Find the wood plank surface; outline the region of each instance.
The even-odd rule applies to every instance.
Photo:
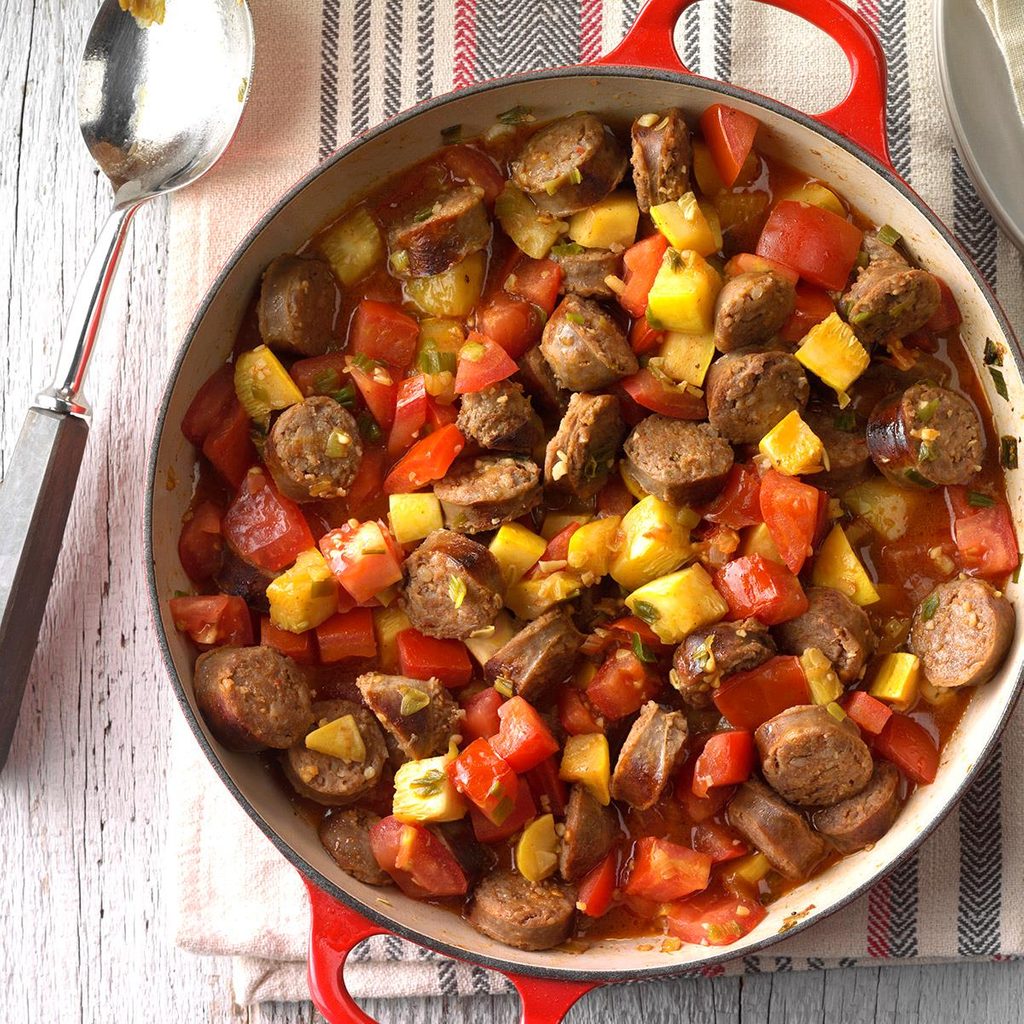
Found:
[[[167,737],[169,717],[178,713],[155,653],[142,561],[142,493],[147,448],[168,356],[162,339],[166,249],[164,208],[156,203],[137,216],[88,386],[95,415],[83,472],[12,755],[0,782],[0,1015],[5,1024],[130,1021],[291,1024],[321,1020],[307,1003],[240,1008],[231,1004],[229,963],[181,955],[170,943],[162,881],[167,835]],[[72,103],[78,59],[96,0],[0,0],[0,472],[14,444],[25,407],[51,374],[63,315],[110,195],[81,145]],[[839,971],[651,984],[592,992],[568,1016],[576,1024],[618,1019],[699,1024],[786,1024],[968,1021],[972,1024],[1002,1024],[1023,1019],[1024,967],[1013,963]],[[514,1022],[519,1016],[515,998],[370,1000],[366,1010],[385,1024]]]

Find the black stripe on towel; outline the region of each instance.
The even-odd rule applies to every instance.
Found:
[[[960,956],[992,956],[999,952],[1001,939],[1002,857],[1001,802],[1001,749],[997,748],[983,767],[959,807],[960,873],[957,924],[957,951]]]
[[[730,81],[732,72],[732,0],[716,0],[714,14],[713,35],[714,77],[720,80]]]
[[[573,63],[579,60],[580,20],[577,5],[555,0],[507,0],[503,3],[479,2],[476,9],[477,76],[483,79],[497,77],[520,70]]]
[[[434,0],[419,0],[417,15],[417,22],[416,100],[423,100],[433,95],[434,35]]]
[[[398,113],[402,107],[402,54],[404,50],[403,29],[403,4],[389,2],[384,0],[384,27],[385,45],[384,68],[384,104],[383,117],[387,119]]]
[[[911,169],[911,105],[906,25],[909,7],[904,0],[880,0],[878,7],[878,19],[880,40],[885,53],[888,69],[886,113],[890,154],[895,168],[901,176],[908,177]]]
[[[339,0],[323,0],[321,34],[320,126],[318,151],[319,159],[323,159],[337,148],[338,75],[339,9]]]
[[[351,71],[352,91],[350,129],[351,135],[356,135],[366,130],[369,126],[370,92],[370,48],[371,0],[357,0],[352,8],[351,41],[352,66]]]
[[[918,952],[918,918],[919,896],[918,860],[916,855],[898,867],[889,875],[889,956],[899,958],[916,956]]]

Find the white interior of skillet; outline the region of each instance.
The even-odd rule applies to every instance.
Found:
[[[180,434],[179,423],[196,390],[230,350],[237,324],[264,266],[279,253],[295,249],[354,196],[373,187],[390,174],[429,154],[440,144],[440,129],[460,122],[465,138],[486,130],[498,113],[522,103],[543,120],[587,108],[621,126],[638,113],[677,104],[694,116],[719,97],[702,81],[587,72],[530,76],[487,89],[460,94],[446,103],[430,106],[368,139],[314,178],[274,216],[239,255],[198,321],[169,398],[155,452],[151,526],[157,596],[171,659],[191,701],[192,650],[175,631],[166,607],[169,596],[190,586],[178,562],[176,545],[181,519],[190,498],[185,482],[169,491],[164,484],[172,470],[178,481],[191,481],[194,452]],[[874,849],[851,856],[774,904],[762,924],[742,940],[722,950],[688,945],[670,956],[656,950],[638,951],[636,938],[602,942],[583,954],[521,952],[488,940],[452,914],[401,896],[365,886],[339,871],[256,758],[226,752],[206,734],[206,739],[239,793],[273,833],[305,863],[302,868],[323,886],[342,890],[377,915],[384,915],[405,933],[419,933],[426,943],[511,966],[578,974],[618,976],[683,968],[743,954],[776,936],[787,915],[813,907],[802,923],[813,921],[864,888],[922,837],[942,816],[993,739],[1014,701],[1021,666],[1024,630],[1019,629],[1005,668],[972,702],[960,728],[946,748],[937,782],[916,791],[894,828]],[[980,368],[985,338],[1004,343],[1009,402],[996,395],[987,372],[980,375],[995,413],[999,434],[1015,434],[1022,400],[1021,378],[1012,341],[1007,339],[983,289],[939,231],[893,184],[834,142],[778,111],[742,100],[730,100],[759,118],[763,126],[759,147],[836,186],[876,223],[896,224],[916,257],[950,283],[964,316],[963,331],[975,365]],[[1021,523],[1024,499],[1018,474],[1010,474],[1009,489],[1016,522]],[[1020,607],[1021,590],[1011,585],[1010,598]]]

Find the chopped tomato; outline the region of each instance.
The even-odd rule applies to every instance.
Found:
[[[729,605],[731,621],[753,616],[767,625],[776,625],[802,614],[808,607],[808,601],[798,578],[785,567],[758,554],[739,557],[728,563],[714,574],[714,584]]]
[[[419,335],[419,326],[416,320],[393,305],[369,299],[364,299],[359,302],[353,315],[349,330],[348,351],[353,355],[362,355],[369,359],[403,370],[410,365],[415,354]]]
[[[393,816],[387,816],[370,827],[370,839],[372,851],[378,864],[406,894],[415,898],[433,898],[464,895],[468,889],[468,881],[455,856],[443,841],[422,825],[403,822]]]
[[[962,316],[955,298],[947,283],[937,275],[933,275],[939,287],[940,293],[940,302],[938,308],[925,325],[926,330],[937,333],[943,333],[958,327],[962,321]]]
[[[321,661],[326,664],[333,664],[348,658],[362,658],[375,657],[378,650],[372,611],[368,608],[355,608],[335,614],[315,629]]]
[[[428,396],[427,407],[427,426],[430,431],[435,431],[444,426],[456,423],[458,416],[458,411],[453,404],[445,404],[432,397]]]
[[[465,439],[455,424],[449,424],[421,439],[396,463],[383,482],[383,491],[387,494],[414,492],[435,480],[442,478],[465,446]]]
[[[523,258],[514,267],[512,271],[501,284],[511,294],[523,299],[542,310],[548,316],[552,313],[558,302],[559,293],[565,273],[560,266],[552,260]]]
[[[201,648],[224,646],[247,646],[253,644],[253,633],[251,616],[247,604],[241,597],[225,595],[189,596],[172,598],[169,603],[170,610],[176,629],[186,634]]]
[[[749,933],[763,920],[767,912],[760,902],[754,899],[711,891],[672,904],[669,909],[667,924],[669,933],[685,942],[702,945],[723,946],[731,944]]]
[[[662,345],[666,332],[662,330],[658,330],[650,326],[646,317],[640,317],[632,321],[629,334],[629,345],[637,356],[654,352]]]
[[[224,516],[222,527],[224,536],[233,549],[245,560],[253,565],[271,572],[276,572],[292,565],[300,553],[315,546],[309,526],[298,505],[279,493],[269,476],[260,469],[252,469],[246,475],[233,502]]]
[[[644,408],[671,418],[690,420],[703,420],[707,418],[707,405],[703,396],[695,394],[686,387],[668,383],[655,376],[646,366],[620,382],[620,386],[633,401]]]
[[[732,787],[720,787],[709,790],[707,796],[701,798],[694,795],[693,782],[698,753],[691,753],[687,758],[677,778],[675,797],[684,808],[687,818],[694,823],[705,821],[719,813],[731,797],[734,791]]]
[[[505,187],[505,177],[487,154],[468,144],[455,144],[444,147],[440,153],[440,159],[450,170],[455,178],[483,189],[486,203],[492,204]]]
[[[526,773],[524,777],[538,805],[544,813],[551,813],[556,817],[564,817],[568,801],[568,793],[566,785],[559,776],[559,762],[556,756],[551,756]]]
[[[355,477],[348,490],[345,506],[349,516],[358,519],[371,518],[372,510],[381,504],[385,453],[379,448],[365,448]]]
[[[398,387],[392,376],[392,371],[383,366],[365,361],[362,366],[350,361],[348,365],[348,371],[372,416],[381,429],[386,432],[390,430],[394,421]]]
[[[501,826],[515,810],[519,781],[515,773],[505,760],[497,755],[487,739],[477,739],[463,749],[455,761],[448,766],[448,773],[456,790],[465,796],[495,825]]]
[[[749,852],[749,847],[735,831],[727,826],[714,821],[707,821],[696,825],[692,833],[692,844],[694,849],[709,856],[715,865],[743,856]]]
[[[185,437],[196,447],[201,447],[207,436],[215,426],[221,422],[236,399],[234,385],[233,366],[226,364],[219,367],[201,387],[192,401],[181,422],[181,429]]]
[[[782,200],[773,208],[763,229],[756,248],[757,254],[774,260],[797,271],[806,281],[831,291],[840,291],[844,289],[860,249],[863,233],[856,225],[826,209],[793,200]]]
[[[635,499],[623,482],[620,475],[615,472],[598,493],[596,501],[597,512],[609,515],[624,515],[635,503]]]
[[[496,735],[500,728],[500,720],[498,716],[498,709],[503,702],[503,697],[492,687],[487,687],[461,702],[465,713],[461,728],[465,738],[470,741],[480,738],[489,739]]]
[[[239,487],[248,469],[259,460],[251,438],[252,423],[237,399],[228,408],[223,419],[210,430],[201,446],[203,454],[225,480],[235,487]]]
[[[316,662],[316,651],[313,641],[313,633],[310,629],[300,633],[295,633],[277,628],[267,616],[262,616],[260,620],[260,644],[265,647],[269,647],[303,665],[310,665]]]
[[[623,256],[625,289],[618,297],[619,304],[632,316],[636,318],[644,317],[646,312],[649,292],[661,266],[663,256],[669,245],[664,236],[658,232],[628,247]]]
[[[865,691],[853,691],[842,701],[841,705],[849,718],[863,731],[873,736],[879,735],[882,731],[893,713],[892,709]]]
[[[759,499],[761,515],[786,566],[795,574],[799,573],[811,552],[818,527],[821,505],[819,488],[770,469],[762,479]]]
[[[499,732],[491,741],[492,748],[517,773],[525,773],[558,751],[560,746],[547,724],[530,703],[520,696],[514,696],[503,704],[497,711],[501,724]]]
[[[805,283],[799,283],[796,288],[796,297],[794,309],[779,332],[783,340],[792,343],[800,342],[811,328],[825,319],[835,311],[835,304],[826,291]]]
[[[557,704],[560,724],[568,735],[584,735],[604,731],[602,724],[579,690],[566,686],[559,691]]]
[[[388,440],[387,450],[389,458],[396,459],[419,437],[427,421],[429,397],[426,391],[424,378],[421,373],[401,380],[398,386],[394,419]]]
[[[776,656],[754,669],[737,673],[727,678],[715,692],[714,702],[720,713],[736,728],[753,731],[764,722],[790,707],[810,703],[810,691],[798,656]]]
[[[935,741],[925,728],[916,721],[906,715],[894,712],[873,744],[875,752],[898,767],[912,781],[919,784],[930,784],[936,777],[939,760],[939,751]]]
[[[754,745],[752,733],[746,730],[739,729],[716,733],[709,737],[697,759],[694,771],[693,794],[699,798],[706,797],[710,788],[726,785],[738,784],[746,781],[752,772],[754,763]]]
[[[759,124],[756,118],[746,113],[724,104],[711,104],[700,117],[701,131],[710,151],[718,174],[726,188],[732,187],[752,149]]]
[[[186,516],[179,538],[178,549],[180,561],[190,579],[198,583],[205,582],[215,575],[221,566],[223,557],[223,538],[221,530],[221,511],[212,501],[203,501]]]
[[[588,701],[598,713],[611,721],[638,711],[642,705],[655,696],[662,687],[662,679],[639,659],[631,650],[619,649],[609,655],[593,677],[585,692]]]
[[[607,630],[617,630],[625,633],[638,635],[646,646],[657,650],[664,646],[661,641],[648,624],[636,616],[629,615],[607,624]]]
[[[537,816],[537,807],[529,786],[520,784],[517,791],[515,806],[512,812],[501,825],[496,825],[475,807],[470,806],[469,813],[476,840],[482,843],[496,843],[507,839],[515,834],[531,819]]]
[[[796,285],[799,279],[799,275],[788,267],[767,258],[750,253],[737,253],[728,260],[723,269],[724,274],[727,278],[737,276],[743,273],[758,273],[771,272],[787,280]]]
[[[579,885],[576,906],[585,915],[592,918],[600,918],[610,909],[615,891],[617,860],[616,854],[611,852],[583,878]]]
[[[468,651],[464,643],[454,639],[440,639],[427,636],[412,628],[398,632],[396,640],[402,675],[423,680],[437,678],[445,686],[451,688],[467,685],[472,676],[472,667]]]
[[[572,537],[580,527],[580,523],[575,521],[570,523],[557,533],[548,541],[547,545],[538,562],[563,561],[567,560],[569,544]]]
[[[539,309],[525,300],[510,295],[503,290],[499,290],[483,301],[476,311],[476,325],[479,332],[497,344],[513,359],[518,359],[530,348],[540,340],[544,324],[544,317]]]
[[[760,523],[762,519],[760,500],[761,478],[752,463],[736,463],[731,469],[724,488],[706,509],[703,518],[707,520],[736,530]]]
[[[1016,570],[1020,562],[1020,554],[1012,519],[1006,502],[1001,498],[996,498],[958,486],[946,488],[953,516],[952,533],[959,552],[961,564],[967,571],[983,577],[1001,577]]]
[[[365,604],[402,579],[402,551],[393,538],[387,526],[381,521],[369,521],[354,526],[350,523],[330,531],[320,539],[319,547],[332,573],[357,604]]]
[[[460,395],[479,391],[507,378],[519,370],[516,363],[502,347],[489,338],[477,332],[470,332],[466,342],[460,350],[456,375],[455,392]]]
[[[346,385],[346,356],[338,351],[322,355],[299,360],[293,363],[289,372],[303,396],[322,395],[334,395]]]
[[[702,890],[708,885],[712,863],[712,857],[668,840],[645,836],[636,841],[632,858],[632,866],[622,891],[627,895],[659,902],[668,902]]]

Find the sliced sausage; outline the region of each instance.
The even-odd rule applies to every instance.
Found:
[[[580,393],[573,394],[558,430],[547,445],[544,469],[545,482],[549,487],[586,499],[592,497],[604,486],[615,463],[625,430],[618,399],[613,395]]]
[[[313,396],[284,410],[277,418],[267,437],[263,452],[264,461],[281,493],[298,502],[344,497],[358,470],[363,449],[356,421],[348,411],[332,398],[324,396]]]
[[[559,871],[567,882],[577,882],[606,857],[621,834],[616,813],[609,807],[603,807],[584,785],[572,785],[566,811],[565,826],[559,854]]]
[[[517,695],[534,704],[541,703],[555,686],[565,681],[572,673],[577,655],[584,639],[574,624],[570,612],[564,608],[557,608],[547,612],[521,629],[488,660],[484,667],[485,678],[492,685],[501,678],[511,682]]]
[[[402,277],[420,277],[441,274],[471,254],[486,247],[491,238],[491,228],[484,202],[484,190],[477,186],[469,185],[442,196],[429,208],[419,211],[410,219],[395,226],[389,233],[390,266]],[[403,252],[405,257],[394,258]]]
[[[664,709],[651,700],[643,706],[622,747],[610,783],[611,795],[617,800],[623,801],[638,809],[648,809],[656,803],[684,758],[687,735],[687,720],[682,712]]]
[[[861,482],[874,471],[868,450],[865,421],[849,407],[841,412],[838,408],[811,407],[804,416],[805,421],[823,444],[827,458],[828,471],[814,475],[814,485],[835,494],[840,493]]]
[[[593,205],[614,190],[624,177],[627,165],[627,155],[611,130],[592,114],[580,113],[555,121],[532,136],[512,163],[512,177],[516,184],[531,197],[540,210],[555,217],[567,216]]]
[[[331,812],[322,819],[318,831],[321,843],[341,869],[365,884],[376,886],[391,885],[392,878],[380,868],[373,854],[369,836],[369,829],[381,820],[379,815],[359,807]]]
[[[440,530],[432,532],[407,559],[405,565],[406,580],[402,600],[403,607],[415,628],[433,637],[466,639],[475,631],[492,625],[503,604],[503,583],[498,562],[486,547],[454,531]]]
[[[727,280],[719,293],[716,303],[714,325],[715,345],[722,353],[770,340],[780,329],[795,307],[795,286],[791,281],[770,271],[740,273]]]
[[[531,882],[515,871],[506,869],[489,873],[474,890],[467,916],[470,923],[485,935],[516,948],[527,950],[544,950],[558,945],[570,936],[575,918],[576,889],[571,885],[552,878],[537,883]]]
[[[290,351],[307,356],[319,355],[326,352],[331,343],[336,312],[340,302],[340,291],[330,265],[324,259],[286,254],[275,259],[264,272],[257,309],[259,329],[262,340],[268,347]]]
[[[802,807],[829,807],[863,790],[871,777],[873,766],[871,752],[861,737],[858,727],[848,717],[839,722],[823,705],[800,705],[785,710],[762,724],[754,733],[765,780],[787,801]]]
[[[559,416],[563,414],[568,404],[570,393],[560,386],[549,363],[541,350],[540,344],[529,349],[519,361],[519,375],[526,389],[530,394],[541,412],[550,416]]]
[[[791,411],[804,411],[809,395],[809,383],[802,367],[791,354],[777,351],[737,351],[715,360],[708,371],[705,387],[709,421],[721,435],[734,444],[756,443]]]
[[[357,686],[366,704],[406,757],[417,760],[446,752],[452,735],[458,730],[462,717],[461,710],[438,679],[419,680],[407,677],[371,672],[358,677]]]
[[[861,792],[830,807],[814,812],[813,823],[816,829],[827,837],[842,854],[851,853],[876,843],[891,827],[901,808],[899,771],[893,765],[885,761],[876,763],[869,783]]]
[[[530,453],[543,437],[543,427],[521,385],[511,381],[503,381],[480,391],[463,395],[457,421],[457,425],[465,438],[487,449],[525,453]]]
[[[986,581],[969,577],[961,577],[938,585],[915,611],[908,646],[921,660],[925,674],[933,686],[948,688],[983,684],[992,678],[1004,660],[1015,630],[1015,614],[1009,600]]]
[[[767,627],[756,619],[750,618],[735,622],[722,622],[691,633],[674,653],[672,683],[690,707],[707,707],[711,704],[715,690],[723,680],[735,673],[758,667],[776,654],[776,645]]]
[[[564,294],[571,293],[586,297],[609,299],[614,297],[613,291],[606,283],[606,278],[610,276],[620,277],[622,268],[622,254],[603,249],[584,249],[579,252],[552,252],[551,257],[562,269],[564,274],[560,290]]]
[[[554,311],[545,326],[540,348],[560,386],[573,391],[594,391],[605,388],[638,371],[639,365],[620,324],[596,302],[576,295],[567,295]]]
[[[653,206],[679,199],[690,190],[690,169],[692,158],[690,135],[682,110],[678,108],[670,108],[656,115],[645,115],[634,121],[631,130],[633,179],[639,207],[645,213]]]
[[[225,544],[223,561],[214,579],[219,590],[225,594],[242,597],[253,610],[262,614],[269,614],[269,601],[266,594],[267,587],[278,575],[252,565],[239,557],[229,544]]]
[[[268,647],[256,646],[240,648],[219,648],[202,653],[196,660],[194,675],[194,692],[197,705],[212,734],[227,748],[241,752],[256,752],[266,748],[285,749],[304,736],[312,720],[312,699],[306,674],[293,660]]]
[[[707,501],[721,491],[734,461],[733,447],[710,424],[689,422],[656,414],[645,417],[632,431],[623,446],[629,469],[640,486],[647,492],[675,505]]]
[[[879,402],[871,412],[867,430],[867,443],[871,457],[881,473],[898,485],[927,487],[968,483],[980,469],[984,450],[983,433],[978,416],[969,400],[956,392],[927,382],[919,382],[903,391]]]
[[[487,456],[461,458],[451,468],[444,478],[434,483],[434,493],[443,504],[447,527],[462,533],[472,534],[494,530],[502,524],[526,515],[539,503],[541,496],[541,470],[531,459],[521,456]]]
[[[740,786],[728,806],[727,812],[729,824],[766,857],[775,869],[790,880],[801,881],[807,878],[826,855],[827,847],[822,837],[813,831],[802,815],[760,780],[751,779]]]
[[[839,591],[828,587],[812,587],[805,588],[809,607],[803,614],[776,627],[776,636],[781,650],[785,653],[800,656],[809,648],[817,648],[828,658],[842,683],[851,683],[859,678],[875,649],[876,642],[867,614]]]
[[[342,806],[353,802],[374,788],[381,779],[387,754],[384,738],[374,718],[366,708],[349,701],[338,700],[315,703],[312,708],[314,729],[348,715],[353,716],[365,746],[365,759],[361,762],[352,762],[308,749],[305,745],[305,737],[299,739],[285,754],[282,763],[285,774],[298,794],[319,803],[330,806]]]

